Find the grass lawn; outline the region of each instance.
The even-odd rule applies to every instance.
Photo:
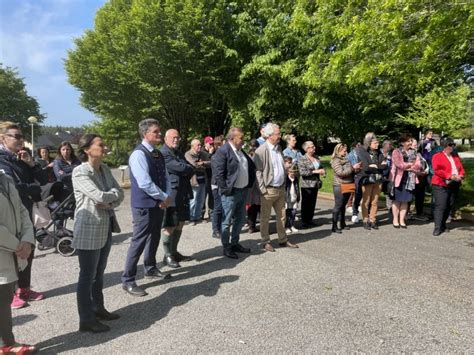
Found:
[[[466,212],[474,212],[474,160],[465,160],[462,162],[464,167],[466,176],[461,188],[457,201],[457,204],[460,209]],[[331,193],[333,192],[332,184],[333,182],[333,171],[330,165],[330,161],[331,157],[328,155],[326,156],[321,156],[321,161],[323,165],[326,170],[326,177],[322,179],[323,183],[322,189],[319,191]],[[385,195],[381,194],[381,199],[383,199]]]
[[[332,156],[329,155],[325,156],[320,156],[321,162],[326,171],[326,175],[325,177],[321,179],[323,183],[323,185],[320,191],[324,192],[333,193],[333,171],[330,164],[331,157]]]
[[[468,212],[474,212],[474,160],[463,160],[462,163],[465,170],[465,180],[464,180],[457,200],[457,204],[463,211]]]

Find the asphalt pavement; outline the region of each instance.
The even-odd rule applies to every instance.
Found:
[[[38,344],[43,353],[119,353],[142,354],[167,353],[338,353],[439,352],[474,353],[474,225],[452,222],[450,232],[438,237],[432,237],[433,225],[419,222],[411,223],[407,230],[394,229],[386,219],[386,211],[379,211],[382,227],[377,231],[366,231],[359,224],[338,235],[332,234],[329,220],[332,201],[318,200],[315,221],[324,225],[292,234],[290,240],[299,244],[299,249],[276,248],[274,253],[263,252],[259,245],[259,235],[242,232],[241,243],[252,249],[252,253],[235,260],[223,257],[219,241],[211,238],[211,223],[185,226],[180,245],[181,253],[194,256],[194,261],[183,263],[180,269],[162,268],[174,276],[168,281],[143,280],[143,268],[139,269],[138,284],[144,286],[149,295],[142,298],[131,297],[121,289],[120,279],[131,234],[131,218],[128,190],[126,200],[117,212],[123,232],[115,236],[106,271],[104,291],[106,308],[121,315],[121,319],[108,323],[113,329],[106,334],[79,333],[75,290],[78,274],[78,257],[63,257],[50,250],[37,253],[33,266],[32,288],[45,293],[46,298],[25,308],[14,311],[14,331],[18,341]],[[160,245],[157,258],[162,260],[163,252]],[[278,247],[274,233],[274,246]]]

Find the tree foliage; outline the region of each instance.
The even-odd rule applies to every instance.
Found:
[[[137,122],[144,117],[153,116],[162,119],[165,127],[177,127],[185,137],[189,130],[220,133],[230,125],[229,105],[238,95],[240,68],[242,64],[239,52],[235,48],[241,47],[244,54],[246,45],[239,45],[239,39],[234,37],[233,4],[225,1],[163,0],[116,0],[108,3],[97,13],[94,30],[86,32],[84,36],[76,40],[76,49],[70,52],[66,64],[70,82],[81,91],[83,105],[100,116],[125,122]]]
[[[436,87],[431,91],[422,96],[416,97],[406,116],[400,116],[404,121],[419,128],[431,128],[437,131],[446,134],[462,137],[463,130],[472,126],[472,100],[470,99],[471,89],[468,85],[463,85],[453,88],[448,88]]]
[[[455,94],[454,84],[465,80],[465,65],[473,63],[472,38],[474,31],[473,5],[469,2],[398,0],[146,0],[113,0],[97,12],[94,28],[76,40],[76,48],[70,52],[66,64],[70,82],[80,90],[83,105],[105,119],[120,124],[135,123],[148,115],[162,119],[165,127],[176,127],[184,134],[222,134],[232,121],[252,133],[261,121],[272,120],[281,124],[286,132],[293,131],[299,134],[323,136],[333,135],[353,140],[369,129],[389,135],[401,130],[414,129],[418,123],[410,119],[401,121],[398,115],[409,117],[411,112],[420,112],[420,103],[425,98],[445,100],[441,93]]]
[[[44,119],[44,115],[40,114],[39,105],[36,99],[28,95],[25,85],[22,78],[20,78],[18,72],[14,69],[7,67],[3,67],[0,63],[0,120],[11,121],[19,124],[27,138],[30,139],[30,124],[27,119],[31,116],[35,116],[41,123]]]

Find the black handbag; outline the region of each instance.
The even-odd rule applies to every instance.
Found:
[[[319,178],[316,182],[316,185],[315,186],[318,190],[322,188],[323,184],[321,180]]]
[[[376,179],[375,174],[369,174],[371,175],[364,176],[361,180],[361,184],[364,185],[374,184],[376,183]]]
[[[450,179],[446,180],[447,187],[451,189],[458,189],[460,187],[461,183],[461,182],[455,180],[451,180]]]

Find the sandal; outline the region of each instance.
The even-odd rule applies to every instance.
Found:
[[[35,346],[26,344],[17,344],[19,343],[9,346],[4,346],[0,348],[0,354],[10,355],[17,354],[22,355],[33,354],[37,352],[37,348]]]

